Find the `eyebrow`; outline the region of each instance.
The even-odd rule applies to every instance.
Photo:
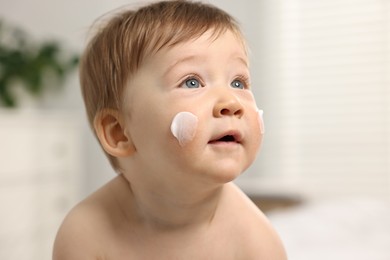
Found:
[[[241,61],[245,66],[249,68],[249,60],[244,58],[240,55],[236,55],[235,57],[234,55],[234,59],[237,59]]]
[[[188,55],[190,56],[186,56],[177,60],[167,67],[166,71],[165,69],[164,75],[166,75],[170,73],[170,71],[174,69],[177,65],[191,61],[195,61],[200,60],[198,61],[206,60],[206,57],[202,57],[198,55]],[[246,59],[241,56],[243,55],[232,55],[232,59],[236,59],[240,61],[242,63],[248,68],[249,68],[249,61]]]
[[[191,61],[200,60],[200,57],[196,55],[190,55],[185,57],[184,57],[177,60],[173,63],[168,66],[164,73],[164,75],[166,75],[170,73],[170,71],[174,69],[178,64],[185,63]]]

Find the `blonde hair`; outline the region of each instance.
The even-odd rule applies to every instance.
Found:
[[[236,34],[239,38],[243,39],[238,25],[235,19],[225,12],[218,8],[208,4],[183,0],[175,0],[171,1],[162,1],[150,4],[135,10],[127,10],[119,12],[112,17],[102,26],[98,30],[87,46],[80,63],[80,83],[89,122],[92,129],[95,117],[99,111],[106,108],[120,110],[122,106],[122,94],[127,82],[142,64],[145,58],[154,54],[164,47],[169,47],[199,37],[208,30],[213,30],[213,37],[217,37],[224,32],[229,30]],[[107,154],[111,164],[117,171],[118,167],[117,159]]]

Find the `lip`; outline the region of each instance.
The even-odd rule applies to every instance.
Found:
[[[235,130],[231,130],[227,131],[212,137],[208,144],[239,144],[241,143],[243,138],[241,133],[239,131]]]

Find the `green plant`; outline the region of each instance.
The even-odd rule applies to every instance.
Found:
[[[32,41],[31,37],[21,29],[7,25],[0,20],[0,105],[7,107],[16,107],[18,104],[18,97],[13,93],[12,89],[17,83],[27,90],[27,92],[34,96],[41,96],[46,87],[57,88],[62,86],[66,78],[69,74],[77,65],[80,57],[76,54],[64,53],[62,47],[58,42],[54,41],[41,42],[39,43]],[[55,84],[49,84],[47,78],[51,78],[51,83],[55,80]]]

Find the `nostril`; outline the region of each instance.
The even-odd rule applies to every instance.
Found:
[[[228,116],[232,116],[241,117],[244,113],[244,109],[241,103],[236,99],[233,100],[222,101],[220,101],[216,103],[213,110],[213,114],[215,117]]]
[[[233,110],[233,109],[224,108],[220,110],[220,115],[223,116],[228,116],[233,115],[239,117],[241,117],[243,114],[243,109],[240,108],[240,109]]]
[[[223,108],[220,112],[221,115],[229,115],[230,113],[229,109],[224,108],[224,110]]]
[[[235,111],[234,114],[236,116],[241,117],[243,113],[243,110],[241,109],[239,109]]]

